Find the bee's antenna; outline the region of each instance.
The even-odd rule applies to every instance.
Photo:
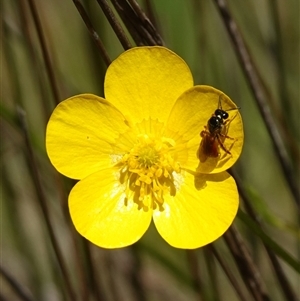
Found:
[[[224,111],[227,111],[225,112],[235,110],[240,110],[242,108],[239,107],[235,107],[237,108],[232,108]]]
[[[220,94],[219,97],[218,108],[222,110],[221,99],[221,98],[223,94]],[[242,108],[239,107],[235,107],[237,108],[232,108],[224,111],[228,112],[227,111],[235,110],[239,110]]]
[[[222,110],[221,99],[222,94],[220,94],[219,97],[218,108]]]

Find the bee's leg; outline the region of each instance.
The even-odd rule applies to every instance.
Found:
[[[225,121],[223,125],[224,129],[226,129],[226,133],[219,133],[219,134],[223,139],[227,138],[231,140],[236,140],[236,139],[231,137],[227,135],[227,131],[228,133],[230,123],[234,120],[237,115],[236,113],[232,118]]]
[[[231,137],[224,134],[221,134],[220,132],[219,137],[220,135],[223,139],[224,137],[224,141],[226,137],[227,138],[231,140],[236,140],[236,139]],[[218,138],[218,140],[219,140],[219,139]]]
[[[220,140],[220,136],[222,134],[219,134],[218,136],[217,134],[217,139],[220,146],[224,151],[230,155],[231,155],[231,152],[227,149],[226,148],[223,143],[221,139]],[[230,139],[235,139],[230,137],[229,137],[225,135],[222,135],[223,138],[223,136]]]
[[[227,128],[230,124],[236,117],[238,113],[236,113],[232,118],[228,119],[224,122],[224,126],[227,126]]]

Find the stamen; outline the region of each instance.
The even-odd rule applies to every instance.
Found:
[[[156,209],[163,210],[164,195],[169,194],[175,195],[174,194],[175,185],[174,187],[172,172],[180,173],[180,166],[173,158],[175,142],[171,139],[167,138],[159,138],[150,137],[147,135],[142,135],[138,137],[138,141],[131,151],[124,156],[118,165],[120,168],[120,178],[125,185],[125,196],[124,204],[126,205],[129,199],[133,199],[138,205],[138,207],[146,211],[150,209]]]

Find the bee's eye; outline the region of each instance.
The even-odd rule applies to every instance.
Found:
[[[222,110],[221,109],[217,109],[216,111],[215,109],[214,115],[217,116],[221,116],[222,114]]]
[[[220,118],[221,119],[227,119],[229,115],[228,114],[226,111],[219,109],[217,109],[214,114],[215,116]]]
[[[228,114],[227,112],[223,111],[222,113],[222,117],[223,119],[227,119],[229,115]]]

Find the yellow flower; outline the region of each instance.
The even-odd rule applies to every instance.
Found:
[[[234,164],[240,155],[243,142],[243,131],[241,118],[238,110],[230,111],[225,134],[233,139],[221,137],[223,147],[231,153],[224,152],[222,147],[217,148],[220,154],[217,158],[211,157],[201,160],[201,133],[218,106],[220,98],[223,111],[237,107],[223,92],[208,86],[193,86],[192,74],[185,62],[171,51],[163,47],[137,47],[129,50],[120,55],[108,68],[104,82],[105,99],[91,94],[78,95],[61,102],[55,109],[48,123],[46,137],[46,148],[51,161],[58,171],[68,177],[80,180],[71,191],[69,197],[69,207],[72,220],[79,233],[96,245],[107,248],[124,247],[137,241],[145,233],[152,219],[159,233],[170,245],[180,248],[196,248],[214,241],[224,233],[233,221],[238,207],[238,194],[235,181],[225,170]]]

